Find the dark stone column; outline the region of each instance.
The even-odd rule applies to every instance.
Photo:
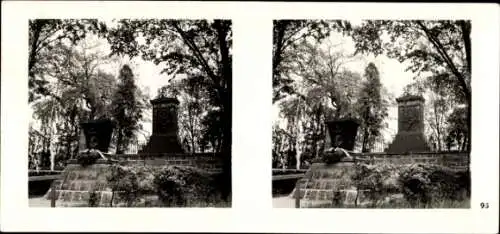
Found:
[[[398,106],[398,132],[395,138],[388,148],[386,152],[393,153],[422,152],[430,151],[430,149],[425,138],[424,131],[424,106],[425,100],[422,96],[407,95],[396,99]]]
[[[153,132],[147,144],[140,153],[182,153],[183,151],[178,135],[178,117],[177,112],[179,101],[175,98],[162,97],[157,99],[151,100],[151,104],[153,105]]]

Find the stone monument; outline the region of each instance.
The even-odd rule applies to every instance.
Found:
[[[424,106],[425,100],[422,96],[409,95],[405,95],[396,99],[398,106],[398,131],[396,136],[392,143],[388,146],[387,153],[397,153],[420,152],[425,152],[430,151],[429,145],[427,144],[424,133]]]
[[[108,152],[112,136],[113,131],[115,124],[111,120],[107,119],[101,119],[97,120],[92,120],[80,123],[85,139],[85,144],[80,143],[80,147],[85,146],[86,149],[96,149],[104,153]],[[83,150],[82,148],[79,150]]]
[[[182,153],[184,152],[178,136],[178,119],[177,112],[179,101],[175,98],[161,97],[150,101],[153,107],[153,132],[147,144],[139,153]]]
[[[353,119],[340,119],[342,120],[328,121],[325,122],[327,129],[328,134],[326,136],[326,141],[325,148],[332,147],[339,147],[351,151],[354,149],[359,123],[357,120]]]

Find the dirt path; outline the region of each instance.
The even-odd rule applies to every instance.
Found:
[[[287,196],[282,196],[284,197],[274,197],[272,201],[273,207],[274,208],[295,208],[295,200]]]
[[[50,200],[46,199],[42,197],[32,197],[34,198],[29,198],[29,207],[50,207]]]

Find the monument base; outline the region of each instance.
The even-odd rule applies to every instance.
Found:
[[[149,140],[147,144],[139,153],[184,153],[184,151],[176,136],[154,135],[152,135]]]
[[[389,153],[398,153],[419,152],[429,152],[430,148],[426,141],[425,136],[420,132],[399,132],[396,136],[393,142],[389,146],[386,151]]]

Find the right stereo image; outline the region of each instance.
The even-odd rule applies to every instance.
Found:
[[[272,77],[273,81],[272,175],[273,208],[392,208],[415,209],[438,208],[470,208],[471,180],[470,173],[471,123],[471,22],[466,20],[364,20],[305,19],[301,20],[274,20],[273,25]]]

